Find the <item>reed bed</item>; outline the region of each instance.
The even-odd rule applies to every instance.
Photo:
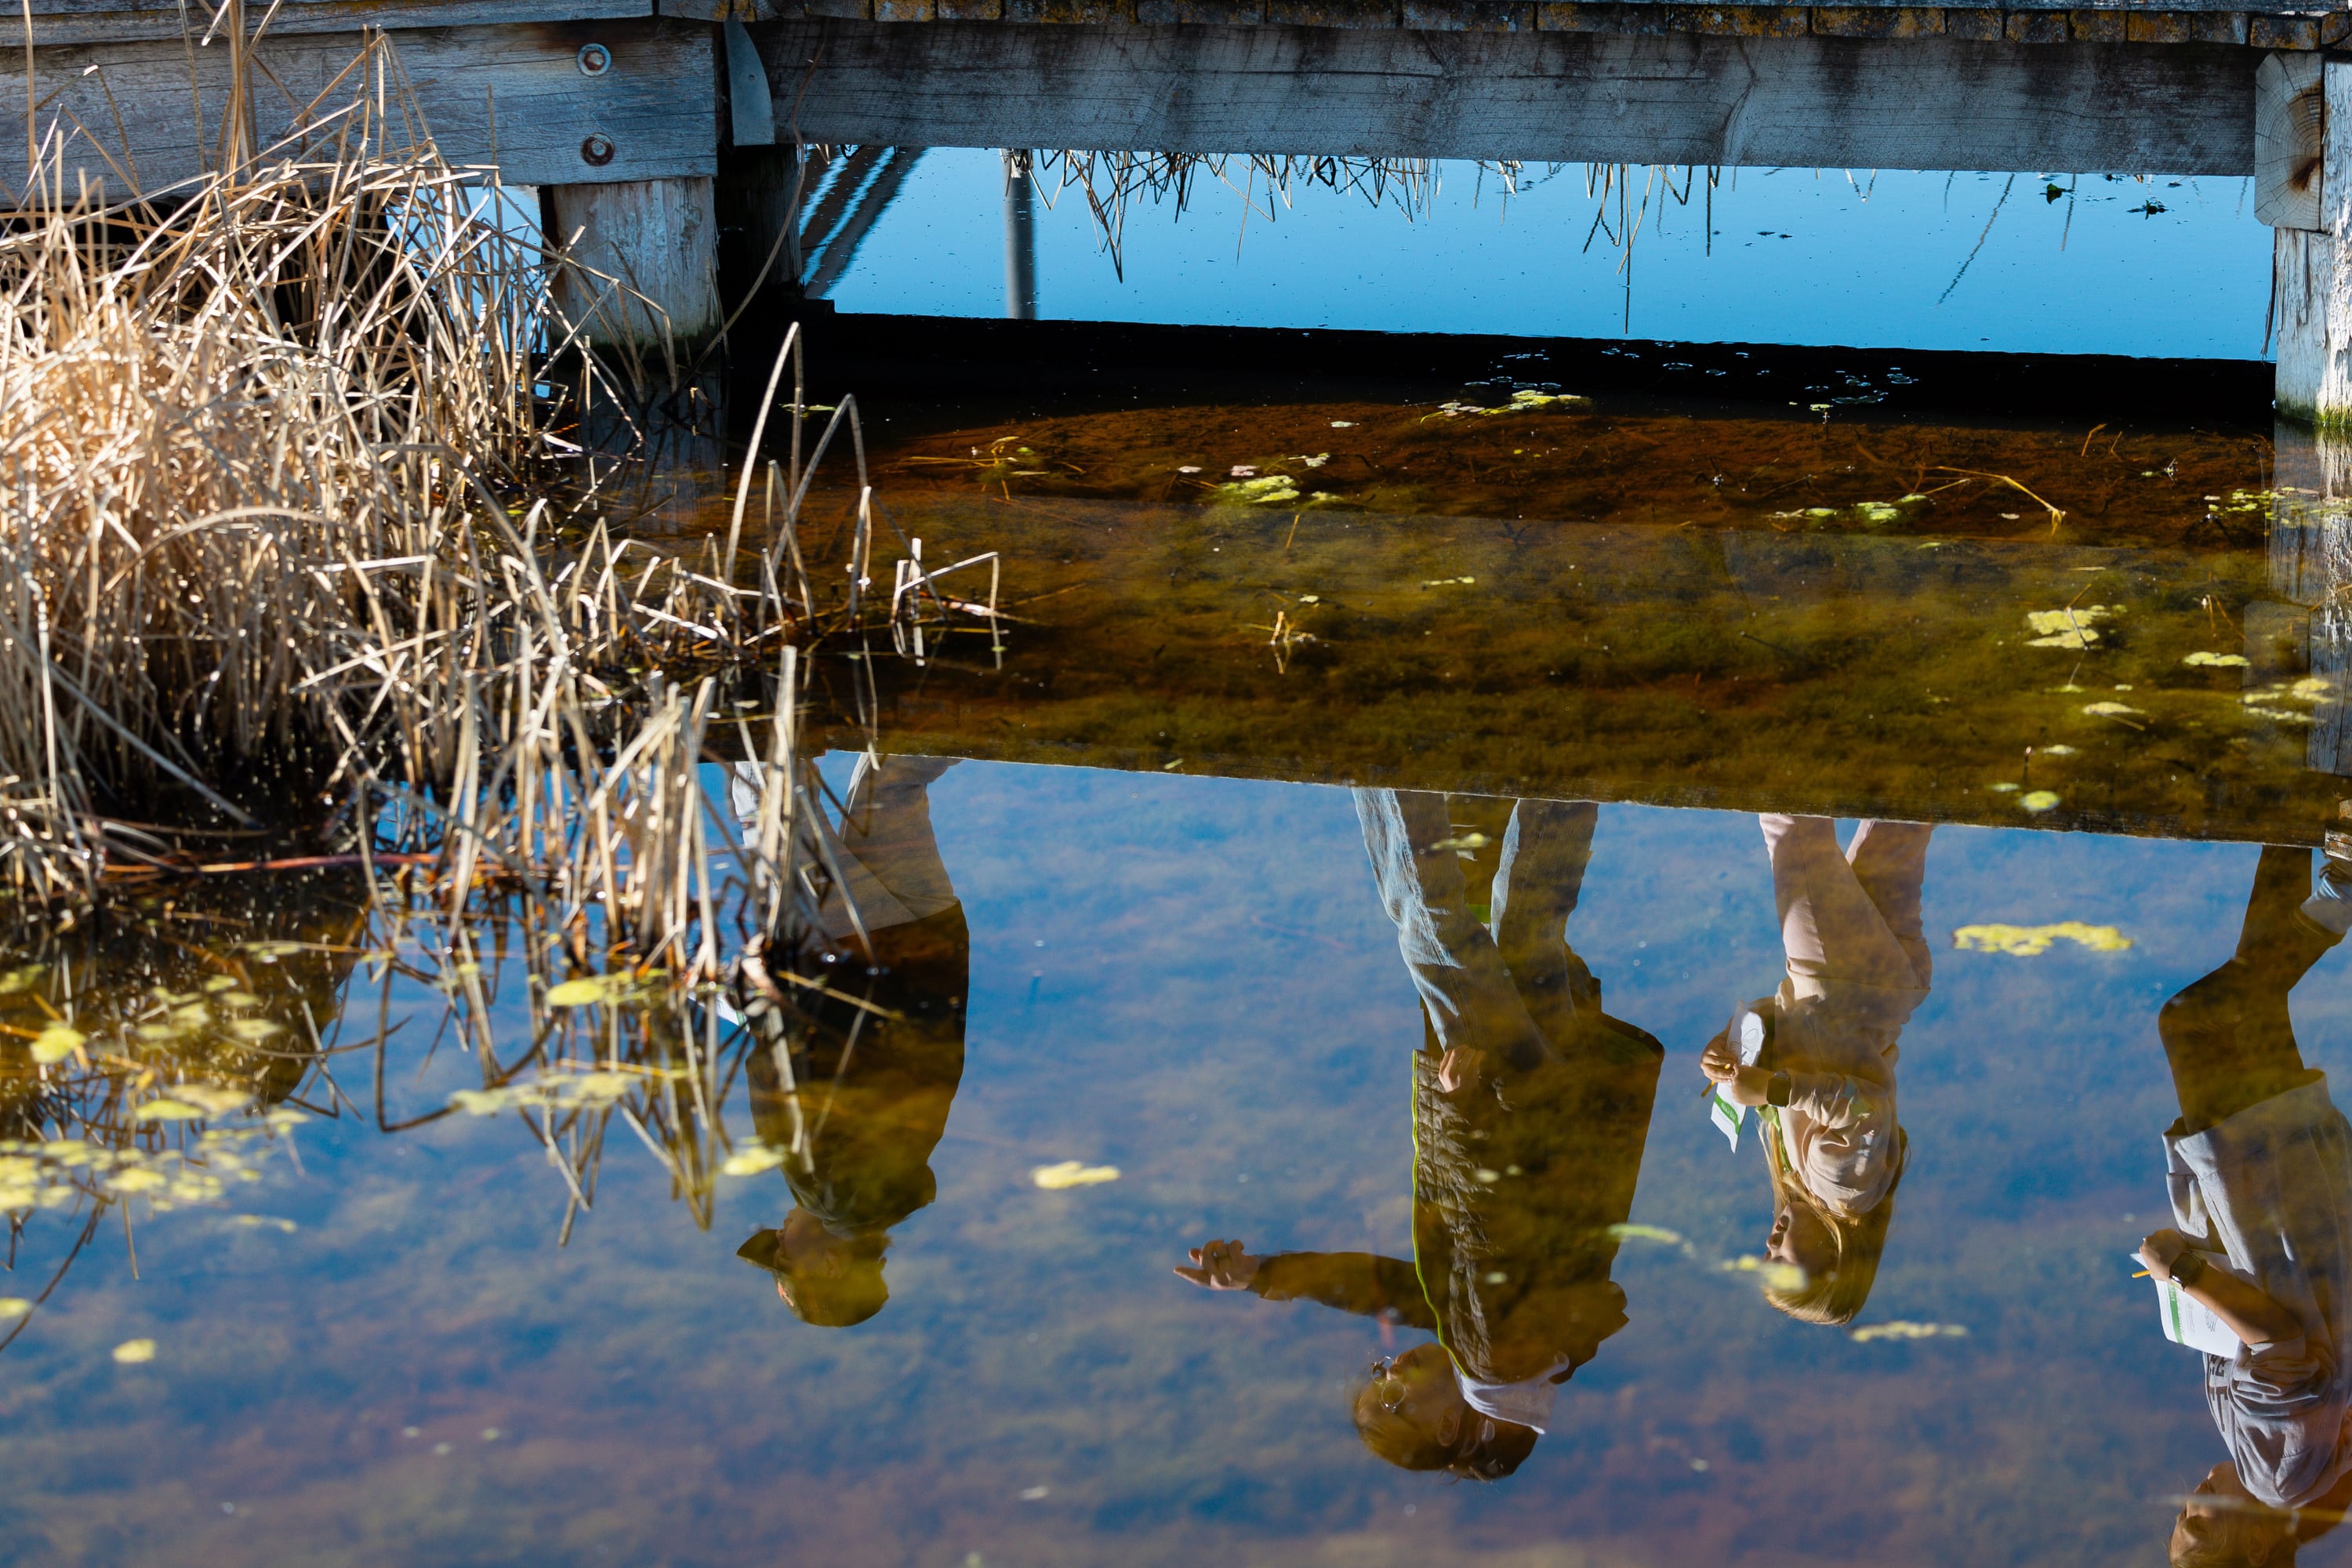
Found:
[[[453,913],[488,884],[552,900],[558,922],[708,973],[719,963],[699,765],[725,726],[739,755],[788,763],[803,644],[887,621],[899,643],[954,612],[908,541],[887,603],[874,595],[876,516],[854,398],[813,422],[796,331],[775,360],[725,533],[685,552],[616,534],[563,433],[610,384],[544,283],[568,259],[505,233],[485,217],[483,176],[399,139],[363,92],[314,115],[303,139],[174,190],[165,202],[50,201],[0,232],[0,405],[23,412],[0,435],[0,884],[23,901],[89,905],[113,885],[289,857],[404,864]],[[753,845],[727,847],[776,922],[823,872],[791,868],[793,805],[780,798]],[[821,469],[845,470],[845,556],[813,574],[800,529]],[[765,710],[765,736],[752,739],[744,710]]]
[[[744,1018],[830,993],[819,911],[841,879],[812,825],[822,784],[800,734],[817,647],[855,641],[848,706],[870,717],[874,657],[935,658],[948,631],[983,626],[1002,657],[993,553],[936,566],[876,508],[856,401],[812,411],[797,329],[773,360],[721,531],[685,545],[628,536],[588,441],[646,406],[646,364],[598,353],[546,280],[575,268],[566,296],[601,307],[623,284],[498,226],[496,175],[452,167],[412,132],[388,44],[377,42],[293,142],[255,152],[224,129],[221,170],[129,203],[50,186],[0,226],[0,1174],[12,1268],[29,1215],[55,1209],[79,1235],[43,1297],[108,1215],[134,1207],[221,1204],[304,1116],[370,1111],[387,1133],[450,1115],[515,1112],[562,1175],[565,1234],[592,1204],[608,1132],[652,1151],[701,1224],[733,1150],[719,1111],[756,1039]],[[479,1085],[427,1106],[398,1105],[394,1043],[418,1067],[446,1047],[471,1057]],[[402,986],[447,998],[420,1029]],[[4,1298],[0,1337],[22,1328],[29,1300]]]

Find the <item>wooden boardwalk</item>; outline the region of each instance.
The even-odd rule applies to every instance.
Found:
[[[0,157],[0,181],[22,192],[35,142],[78,181],[160,191],[215,161],[233,85],[242,82],[255,144],[268,145],[353,88],[349,65],[373,37],[392,44],[375,86],[460,164],[495,165],[509,184],[540,188],[549,214],[594,263],[628,277],[667,311],[672,337],[707,334],[750,279],[717,277],[720,221],[741,232],[730,252],[758,258],[790,247],[792,170],[803,142],[1651,163],[2255,175],[2257,216],[2274,226],[2281,410],[2305,418],[2352,418],[2352,63],[2326,59],[2352,33],[2352,8],[2256,10],[2226,4],[1769,6],[1523,0],[231,0],[216,13],[150,0],[35,0],[0,18],[0,123],[30,125]],[[613,331],[659,336],[642,315]]]

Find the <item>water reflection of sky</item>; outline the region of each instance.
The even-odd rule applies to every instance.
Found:
[[[2263,354],[2270,243],[2242,181],[1990,174],[1742,169],[1725,172],[1713,197],[1714,254],[1707,255],[1701,186],[1686,207],[1654,195],[1633,247],[1630,335],[1654,339],[2253,359]],[[1063,319],[1608,337],[1630,329],[1619,252],[1604,235],[1585,245],[1596,211],[1580,166],[1564,169],[1507,204],[1472,165],[1446,164],[1433,214],[1410,224],[1393,205],[1374,211],[1361,196],[1301,186],[1293,207],[1246,218],[1239,193],[1199,175],[1188,211],[1138,203],[1127,224],[1123,280],[1100,250],[1082,193],[1069,190],[1036,216],[1039,313]],[[843,310],[990,316],[1004,310],[1002,171],[996,152],[941,149],[924,153],[831,294]],[[2044,199],[2053,181],[2073,195]]]
[[[1382,1331],[1339,1312],[1195,1292],[1169,1275],[1185,1246],[1208,1237],[1410,1256],[1409,1074],[1422,1028],[1344,790],[966,763],[932,787],[933,816],[972,930],[970,1052],[929,1206],[898,1227],[887,1308],[856,1330],[797,1323],[733,1249],[787,1205],[776,1174],[725,1181],[713,1231],[698,1234],[651,1160],[616,1138],[594,1212],[558,1250],[562,1184],[509,1114],[383,1137],[362,1111],[311,1126],[251,1206],[299,1221],[290,1237],[183,1212],[139,1227],[137,1283],[111,1224],[10,1356],[5,1382],[11,1561],[737,1562],[751,1556],[847,1563],[1247,1563],[2139,1562],[2155,1555],[2175,1496],[2221,1455],[2188,1353],[2165,1343],[2124,1256],[2163,1205],[2158,1132],[2173,1114],[2154,1009],[2228,953],[2256,856],[2253,848],[1946,827],[1926,874],[1937,990],[1905,1034],[1906,1113],[1917,1158],[1867,1319],[1963,1323],[1969,1338],[1867,1345],[1782,1319],[1711,1263],[1757,1247],[1768,1208],[1750,1150],[1731,1157],[1698,1110],[1694,1052],[1735,999],[1766,990],[1780,965],[1760,838],[1749,816],[1606,806],[1571,939],[1605,984],[1608,1005],[1670,1047],[1633,1218],[1683,1233],[1696,1256],[1633,1241],[1616,1264],[1632,1321],[1568,1386],[1552,1432],[1508,1483],[1452,1486],[1386,1469],[1356,1443],[1346,1400]],[[2022,957],[1949,951],[1958,924],[2073,920],[2121,927],[2131,950]],[[2332,955],[2294,995],[2306,1055],[2338,1069],[2349,992]],[[473,1070],[447,1051],[425,1073],[394,1054],[394,1102],[435,1104]],[[1118,1182],[1066,1194],[1035,1191],[1028,1170],[1066,1157],[1118,1165]],[[117,1367],[106,1351],[134,1334],[158,1340],[152,1365]],[[366,1106],[359,1061],[337,1072]]]

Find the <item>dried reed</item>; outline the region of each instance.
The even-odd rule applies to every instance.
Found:
[[[618,532],[565,433],[597,396],[627,406],[544,283],[568,258],[500,231],[495,176],[451,167],[409,132],[388,43],[376,42],[345,79],[349,102],[312,104],[300,140],[257,151],[225,128],[223,167],[159,197],[123,203],[50,188],[0,232],[0,405],[19,412],[0,432],[0,882],[19,916],[11,947],[32,957],[1,978],[0,1211],[70,1205],[89,1222],[131,1197],[210,1203],[311,1089],[358,1109],[332,1058],[373,1047],[375,1117],[386,1131],[456,1110],[517,1110],[564,1174],[571,1221],[592,1204],[604,1133],[616,1118],[663,1162],[700,1220],[729,1142],[720,1117],[738,996],[762,1009],[788,993],[832,994],[813,957],[843,879],[814,826],[818,780],[799,732],[814,643],[875,629],[919,661],[978,621],[1003,653],[993,552],[932,569],[908,539],[876,595],[877,511],[854,398],[812,427],[799,333],[788,333],[769,376],[724,532],[684,554]],[[450,997],[439,1031],[478,1058],[482,1088],[404,1121],[385,1102],[393,984],[403,976]],[[244,906],[212,873],[297,866],[341,883],[333,931]],[[831,561],[812,570],[801,524],[826,459],[853,470]],[[362,956],[385,989],[373,1039],[341,1043],[338,997]],[[490,1021],[511,958],[527,992],[528,1040],[501,1039]],[[164,929],[176,920],[243,926],[247,941],[206,949]],[[987,599],[947,597],[940,578],[989,566]],[[740,760],[748,801],[705,784]],[[110,919],[69,927],[94,902]]]
[[[774,709],[773,735],[751,754],[791,767],[794,644],[867,620],[877,520],[854,399],[812,432],[796,331],[775,360],[726,534],[688,558],[616,535],[564,458],[566,406],[533,349],[577,346],[543,279],[565,264],[486,220],[481,172],[453,169],[375,108],[393,67],[376,44],[341,106],[314,105],[302,141],[254,153],[156,202],[50,201],[0,232],[0,401],[21,411],[0,439],[0,879],[21,894],[88,900],[128,868],[187,869],[190,836],[252,828],[359,856],[431,856],[438,898],[453,914],[483,884],[530,889],[567,927],[594,917],[605,941],[709,973],[719,963],[705,803],[696,777],[721,702]],[[801,549],[800,525],[820,464],[838,452],[857,470],[844,595],[822,594]],[[790,801],[779,801],[735,864],[765,866],[761,909],[776,923],[794,904]],[[898,637],[950,609],[918,560],[898,564],[887,615]],[[580,354],[582,402],[596,395],[598,362]],[[786,460],[757,460],[771,424]]]

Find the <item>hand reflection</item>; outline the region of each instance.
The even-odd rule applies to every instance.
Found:
[[[1729,1043],[1727,1033],[1718,1033],[1706,1047],[1699,1060],[1702,1072],[1711,1082],[1724,1086],[1723,1094],[1734,1103],[1752,1108],[1766,1104],[1771,1073],[1762,1066],[1742,1066]]]
[[[2159,1280],[2170,1280],[2172,1267],[2189,1247],[2189,1240],[2179,1231],[2168,1227],[2148,1234],[2137,1250],[2138,1258],[2147,1266],[2151,1276]]]
[[[1177,1266],[1174,1273],[1194,1284],[1213,1290],[1247,1289],[1255,1280],[1262,1259],[1246,1252],[1239,1239],[1223,1241],[1211,1241],[1191,1249],[1188,1255],[1192,1267]]]
[[[1494,1064],[1488,1053],[1475,1047],[1457,1046],[1444,1051],[1437,1068],[1437,1079],[1440,1087],[1447,1095],[1474,1092],[1489,1082],[1493,1076]]]

